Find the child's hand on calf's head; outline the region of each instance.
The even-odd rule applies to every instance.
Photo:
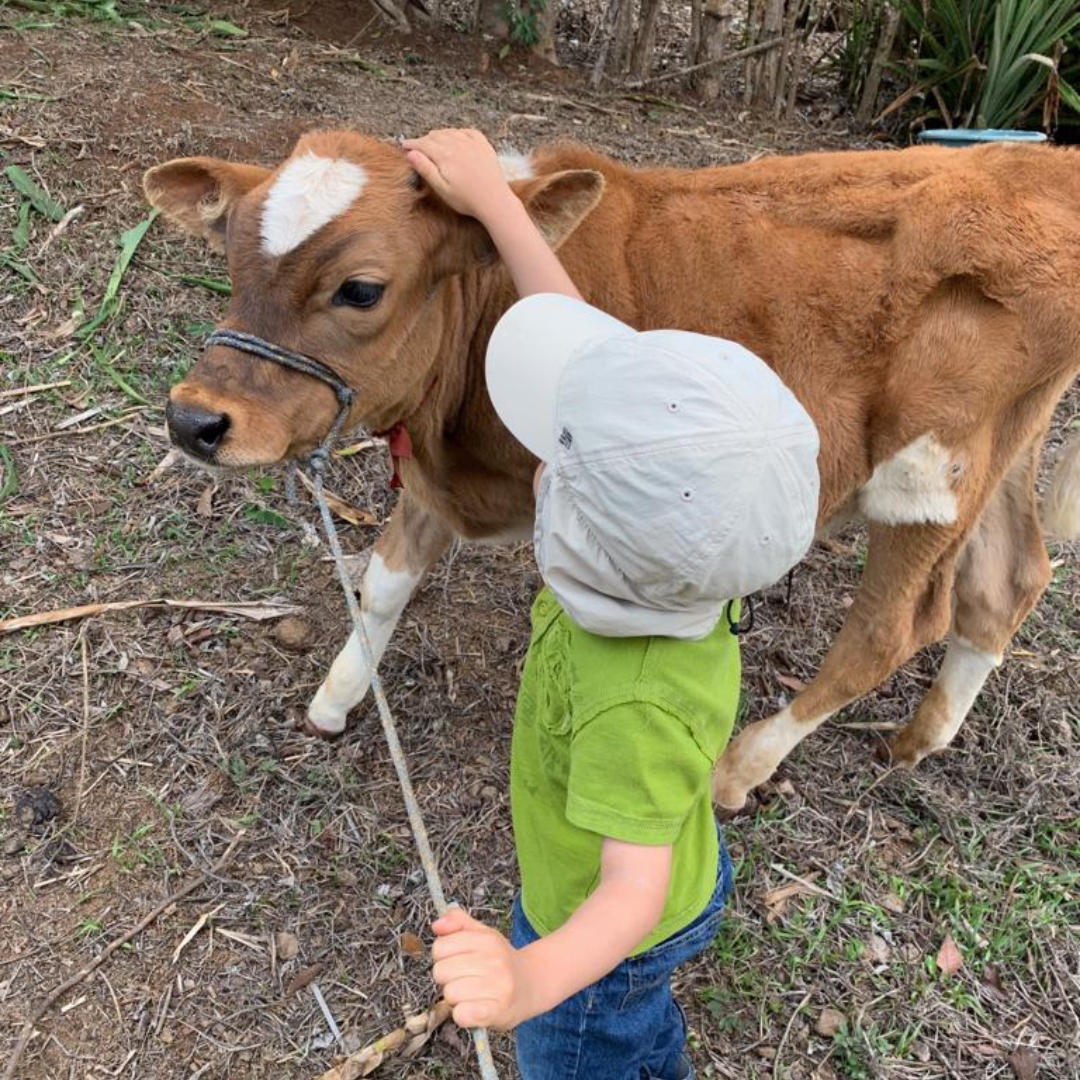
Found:
[[[402,144],[409,162],[442,200],[458,212],[481,219],[501,202],[513,197],[505,178],[496,152],[482,133],[468,129],[444,129],[431,132],[422,138],[404,140]]]
[[[454,1020],[461,1028],[484,1027],[506,1030],[535,1014],[529,1003],[530,982],[522,956],[500,932],[477,921],[460,908],[454,908],[432,925],[437,938],[432,948],[435,981],[442,988],[445,999],[452,1007]]]

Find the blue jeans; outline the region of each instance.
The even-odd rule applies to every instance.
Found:
[[[733,867],[721,836],[717,880],[713,894],[700,915],[684,929],[645,952],[626,959],[609,974],[548,1012],[523,1023],[516,1028],[517,1057],[522,1080],[673,1080],[694,1075],[686,1071],[683,1054],[686,1037],[686,1019],[671,994],[670,980],[674,969],[702,952],[717,935],[726,899],[733,889]],[[517,949],[540,938],[526,919],[518,896],[513,909],[511,941]]]

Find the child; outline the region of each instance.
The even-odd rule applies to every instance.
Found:
[[[669,989],[672,971],[710,945],[732,886],[732,866],[712,814],[709,775],[732,730],[739,694],[740,666],[733,599],[780,578],[804,553],[812,538],[817,504],[817,434],[807,414],[763,362],[732,342],[676,331],[638,332],[586,304],[503,177],[493,149],[478,132],[442,131],[404,143],[409,161],[440,198],[485,225],[523,298],[499,322],[488,345],[487,372],[489,394],[506,427],[537,457],[535,551],[545,586],[533,605],[531,638],[516,710],[511,759],[512,815],[522,884],[509,940],[457,909],[435,922],[434,975],[461,1026],[516,1027],[518,1062],[524,1080],[684,1080],[695,1075],[685,1052],[686,1022]]]

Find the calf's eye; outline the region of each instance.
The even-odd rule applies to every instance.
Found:
[[[381,298],[385,289],[384,284],[356,279],[349,279],[340,285],[331,301],[334,306],[349,306],[364,309],[369,309],[375,306]]]

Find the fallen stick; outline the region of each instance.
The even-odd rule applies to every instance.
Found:
[[[233,838],[222,857],[208,870],[159,903],[129,931],[109,944],[102,953],[54,990],[33,1010],[25,1022],[14,1050],[1,1080],[13,1080],[20,1060],[33,1034],[37,1024],[49,1009],[68,992],[79,985],[111,957],[113,953],[133,939],[170,907],[183,899],[211,878],[219,874],[231,858],[244,833],[240,831]]]
[[[303,610],[300,606],[283,602],[265,602],[253,601],[221,602],[197,600],[151,599],[105,602],[52,610],[8,619],[0,620],[0,635],[18,630],[69,621],[111,612],[147,607],[166,607],[224,613],[258,621],[273,619],[298,614]]]
[[[747,58],[773,49],[782,43],[783,38],[773,38],[749,47],[715,57],[709,60],[649,78],[631,81],[624,84],[624,89],[635,90],[662,82],[684,77],[704,69]]]
[[[88,434],[126,423],[139,413],[145,411],[145,407],[140,406],[127,412],[120,416],[97,424],[58,429],[42,434],[9,441],[11,446],[26,445],[63,437]]]
[[[71,380],[62,380],[54,382],[37,384],[23,387],[0,391],[0,400],[11,398],[26,396],[52,389],[65,387],[71,385]]]
[[[382,1037],[346,1058],[343,1062],[321,1075],[317,1080],[358,1080],[371,1074],[383,1061],[387,1055],[399,1052],[405,1057],[412,1057],[424,1046],[434,1032],[451,1016],[452,1008],[444,999],[440,999],[430,1010],[407,1019],[403,1026]]]

